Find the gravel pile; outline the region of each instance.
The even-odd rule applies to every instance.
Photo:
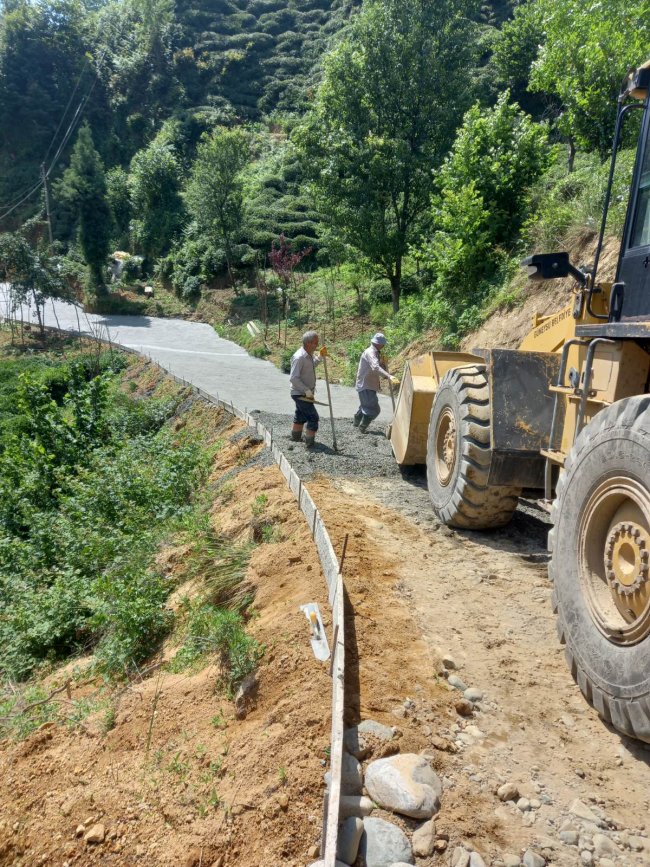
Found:
[[[330,419],[322,416],[315,446],[308,450],[303,443],[295,443],[291,439],[292,416],[256,411],[253,413],[269,430],[273,429],[273,436],[298,474],[305,479],[317,475],[369,478],[380,477],[401,477],[401,472],[393,456],[389,442],[385,435],[387,420],[381,417],[371,425],[367,433],[363,434],[353,427],[351,419],[335,419],[335,426],[338,451],[334,452]]]

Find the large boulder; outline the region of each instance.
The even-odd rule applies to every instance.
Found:
[[[381,807],[417,819],[428,819],[439,810],[442,785],[440,779],[431,768],[427,760],[422,756],[414,754],[404,754],[376,760],[367,766],[365,780],[365,784],[371,798]]]

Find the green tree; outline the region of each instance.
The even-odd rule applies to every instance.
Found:
[[[539,8],[535,3],[529,2],[516,6],[513,16],[496,33],[491,64],[496,71],[496,75],[502,89],[507,88],[516,102],[526,111],[537,118],[557,115],[558,110],[557,98],[550,98],[548,94],[533,93],[528,89],[532,65],[538,55],[540,46],[543,40],[543,23]]]
[[[528,190],[548,164],[550,157],[545,127],[533,123],[504,93],[493,109],[484,110],[477,104],[468,111],[450,153],[436,176],[437,191],[432,201],[431,223],[435,228],[433,235],[420,249],[420,259],[431,280],[430,296],[436,313],[437,323],[446,329],[446,343],[456,343],[459,333],[478,323],[472,322],[491,287],[491,281],[508,262],[518,237],[529,206]]]
[[[32,245],[22,232],[0,234],[0,281],[8,285],[8,305],[12,318],[23,304],[34,303],[42,338],[44,335],[43,307],[48,299],[61,298],[71,300],[72,294],[60,274],[56,258],[50,256],[44,245],[39,249],[38,245]],[[34,221],[25,225],[25,232],[31,232],[34,228]],[[10,321],[13,330],[13,317]]]
[[[210,134],[204,135],[198,146],[196,159],[192,167],[189,181],[185,193],[185,200],[189,214],[194,218],[200,231],[206,234],[215,242],[224,246],[229,272],[233,261],[233,239],[242,226],[243,196],[241,174],[249,159],[249,143],[244,130],[219,127]]]
[[[106,178],[101,158],[95,149],[91,129],[85,122],[80,129],[71,157],[70,164],[56,188],[57,192],[77,214],[79,239],[84,258],[90,270],[91,286],[94,292],[101,295],[106,292],[104,271],[110,246],[111,224],[111,214],[108,202]]]
[[[176,27],[174,23],[174,3],[170,0],[132,0],[125,2],[112,1],[101,7],[97,14],[97,40],[103,61],[100,76],[110,97],[113,134],[111,142],[114,161],[125,164],[155,136],[161,124],[185,104],[183,89],[174,72],[173,50]]]
[[[0,129],[0,199],[4,204],[20,198],[20,193],[39,181],[40,164],[53,158],[82,96],[87,96],[84,112],[91,120],[95,130],[107,133],[111,122],[110,112],[106,110],[106,92],[102,83],[96,80],[93,56],[93,18],[80,0],[3,0],[0,12],[0,115],[3,119]],[[26,213],[32,213],[35,199],[29,199],[23,208],[14,213],[19,219]],[[63,158],[69,153],[71,143],[64,149]]]
[[[151,143],[133,157],[129,181],[133,211],[132,234],[134,244],[141,250],[149,261],[168,252],[172,241],[182,225],[183,209],[181,194],[181,172],[175,148],[168,128],[164,127]]]
[[[467,75],[474,48],[474,27],[467,17],[469,4],[462,0],[367,0],[341,45],[326,59],[324,79],[312,109],[295,135],[306,172],[310,175],[320,208],[339,238],[360,252],[367,261],[390,280],[394,312],[399,309],[403,258],[411,244],[418,239],[418,221],[428,207],[432,188],[432,169],[439,165],[453,138],[458,116],[471,99]]]
[[[513,23],[504,27],[505,40],[504,52],[509,51],[509,44],[518,40],[522,48],[528,46],[520,56],[520,62],[530,61],[530,89],[535,92],[543,92],[559,99],[563,106],[557,127],[567,139],[588,150],[597,150],[603,158],[610,150],[615,118],[614,104],[623,78],[629,68],[637,66],[646,59],[650,40],[650,6],[647,0],[637,6],[618,0],[588,4],[578,0],[531,0],[515,17]],[[537,53],[532,45],[536,26],[543,36]]]
[[[132,213],[129,185],[129,173],[120,166],[116,166],[107,172],[106,179],[108,200],[113,220],[113,241],[119,249],[129,248],[129,236]]]

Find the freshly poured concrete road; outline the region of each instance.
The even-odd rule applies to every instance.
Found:
[[[115,343],[137,351],[151,358],[167,370],[209,393],[248,411],[256,409],[268,412],[292,414],[295,407],[289,392],[289,378],[271,363],[251,356],[237,344],[219,337],[210,325],[174,319],[163,319],[140,316],[121,316],[84,314],[72,305],[61,302],[48,302],[45,311],[45,325],[109,338]],[[356,391],[348,386],[332,385],[331,389],[334,417],[350,417],[358,407]],[[392,413],[389,395],[380,395],[382,418],[388,421]],[[317,400],[327,402],[327,393],[324,381],[319,380],[316,392]],[[34,310],[23,307],[23,320],[37,322]],[[327,406],[318,406],[323,423],[330,413]],[[322,365],[316,370],[322,378]],[[5,297],[0,284],[0,299]]]

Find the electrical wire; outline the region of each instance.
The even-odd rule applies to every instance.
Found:
[[[51,140],[46,153],[41,163],[45,163],[51,151],[57,136],[64,122],[66,116],[81,82],[83,76],[88,66],[88,57],[86,54],[83,67],[82,68],[68,101],[55,132]]]
[[[108,42],[97,63],[96,73],[88,92],[81,98],[62,140],[49,166],[44,172],[44,176],[31,188],[16,195],[23,197],[17,201],[13,201],[10,207],[0,215],[0,221],[2,221],[38,191],[44,185],[70,138],[99,80],[101,67],[109,48]],[[86,56],[85,63],[79,75],[49,146],[43,161],[43,166],[63,125],[66,116],[81,82],[83,75],[89,64],[88,56]],[[119,34],[113,33],[114,38]]]
[[[28,200],[36,192],[43,186],[44,181],[41,180],[29,191],[30,192],[17,202],[10,208],[2,214],[0,214],[0,221],[4,220],[8,216],[15,210],[24,202]]]

